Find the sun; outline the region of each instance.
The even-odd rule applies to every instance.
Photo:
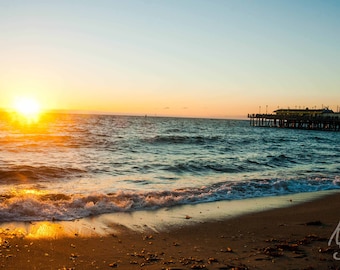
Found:
[[[13,108],[15,112],[27,120],[32,121],[36,121],[39,117],[40,112],[41,114],[41,107],[39,103],[35,98],[29,97],[19,97],[21,98],[17,98],[14,102]]]

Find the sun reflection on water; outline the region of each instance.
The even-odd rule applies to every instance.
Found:
[[[49,132],[49,127],[55,123],[56,118],[57,114],[50,111],[40,110],[35,112],[29,113],[21,113],[20,111],[12,110],[5,111],[0,111],[0,118],[1,122],[6,124],[4,127],[8,133],[18,132],[23,134],[28,133],[33,133],[31,134],[40,133],[44,133]]]
[[[64,229],[61,225],[57,223],[47,222],[40,222],[35,224],[31,224],[27,234],[26,237],[27,238],[41,239],[42,238],[58,238],[67,236],[71,236]]]
[[[95,237],[107,235],[114,233],[115,235],[118,231],[118,227],[113,226],[109,226],[103,223],[103,221],[94,219],[78,219],[80,220],[66,221],[47,221],[25,222],[16,222],[4,223],[0,225],[0,245],[3,240],[13,238],[40,239],[50,239],[73,238],[78,237],[82,238]]]
[[[37,196],[41,196],[49,193],[46,191],[30,188],[28,189],[12,190],[11,193],[17,197],[21,196],[30,195]]]
[[[46,221],[42,222],[16,222],[8,224],[4,227],[0,229],[0,239],[17,238],[40,239],[53,239],[67,237],[73,237],[76,235],[70,231],[66,231],[64,227],[59,223],[57,223]]]

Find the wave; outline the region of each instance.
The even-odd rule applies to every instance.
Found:
[[[23,165],[19,166],[12,166],[7,169],[0,169],[0,183],[3,184],[24,183],[28,183],[38,181],[49,181],[55,179],[64,179],[71,176],[75,177],[79,177],[83,175],[85,171],[80,169],[74,168],[65,168],[46,166],[36,166]]]
[[[158,135],[153,137],[144,139],[144,141],[149,143],[156,144],[199,144],[197,145],[202,144],[215,142],[219,142],[224,139],[223,138],[222,136],[205,136],[199,135],[195,136],[177,135]]]
[[[148,210],[186,204],[194,204],[206,202],[225,200],[236,200],[249,198],[282,195],[304,192],[312,192],[324,190],[340,189],[340,176],[333,179],[326,178],[304,179],[291,179],[287,180],[277,179],[256,180],[237,182],[225,182],[199,188],[189,188],[177,189],[169,191],[131,191],[121,190],[113,193],[103,194],[89,194],[85,195],[79,194],[68,195],[61,193],[52,193],[30,190],[19,190],[4,194],[0,194],[0,222],[19,221],[58,220],[72,220],[85,217],[107,213],[136,211],[137,210]]]
[[[171,172],[178,174],[188,173],[195,174],[204,174],[213,172],[218,173],[235,173],[245,171],[245,169],[240,162],[238,162],[235,160],[221,160],[217,161],[209,160],[210,161],[202,160],[187,160],[189,161],[182,162],[178,161],[168,165],[162,167],[163,170]]]

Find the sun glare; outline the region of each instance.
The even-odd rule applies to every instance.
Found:
[[[14,103],[13,108],[16,113],[28,121],[32,122],[33,121],[37,121],[41,112],[41,108],[39,103],[36,99],[28,97],[21,97],[23,98],[18,98]]]
[[[34,99],[32,98],[21,98],[15,101],[15,110],[19,113],[25,115],[34,115],[39,113],[40,109],[39,103]]]

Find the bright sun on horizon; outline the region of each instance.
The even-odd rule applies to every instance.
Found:
[[[14,101],[13,110],[14,108],[15,112],[28,119],[33,119],[31,120],[38,118],[38,117],[41,112],[41,108],[40,104],[37,99],[30,97],[20,97]]]

